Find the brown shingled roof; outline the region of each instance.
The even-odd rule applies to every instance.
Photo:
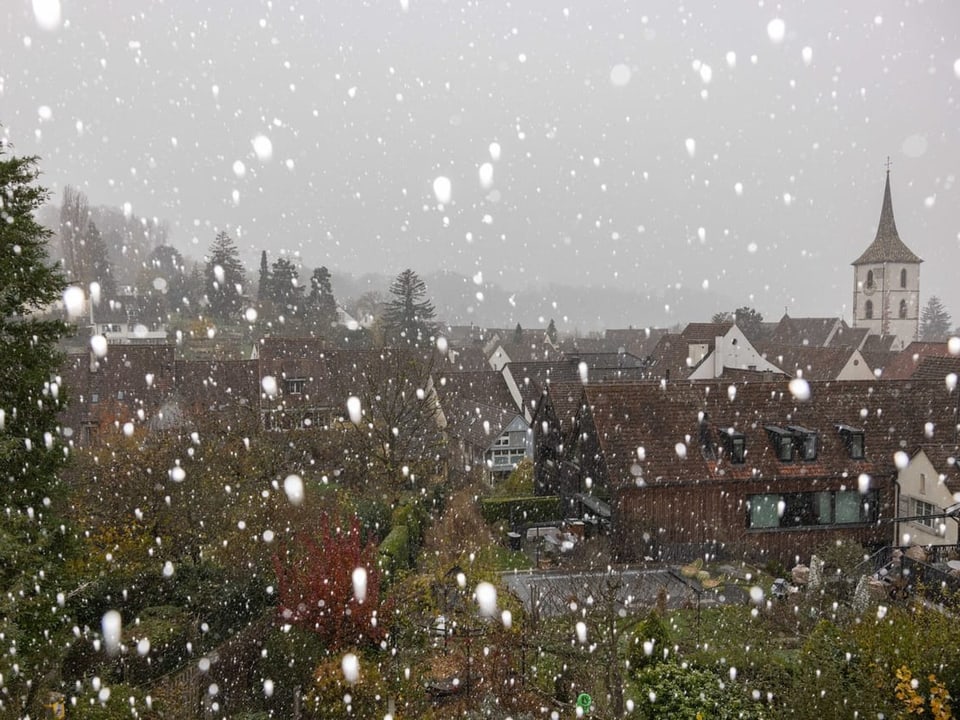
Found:
[[[890,187],[889,170],[887,170],[886,181],[879,225],[875,239],[859,258],[852,263],[854,266],[866,264],[887,262],[916,263],[922,262],[921,258],[912,252],[900,239],[896,226],[893,211]]]
[[[837,378],[849,361],[855,350],[850,348],[838,347],[839,348],[816,346],[776,346],[771,343],[765,343],[757,348],[766,359],[781,369],[790,377],[802,377],[808,380],[832,380]]]
[[[888,362],[884,368],[883,373],[883,379],[907,379],[913,377],[923,360],[930,357],[949,357],[947,344],[943,342],[924,342],[916,341],[911,343]]]
[[[782,345],[789,346],[821,347],[827,345],[834,335],[846,325],[843,320],[834,317],[822,318],[811,317],[807,318],[793,318],[785,313],[768,340],[768,346]]]
[[[727,479],[850,476],[853,484],[860,473],[892,476],[896,471],[893,460],[894,452],[932,442],[925,434],[925,423],[932,422],[936,428],[951,428],[955,398],[941,383],[860,381],[811,383],[811,400],[802,403],[793,398],[786,382],[731,384],[724,383],[587,385],[583,391],[607,466],[611,485],[684,481],[698,483]],[[816,461],[779,462],[766,430],[766,425],[807,427],[818,432],[822,443]],[[728,463],[721,449],[720,434],[731,428],[746,435],[747,461],[741,465]],[[852,425],[865,431],[866,459],[850,460],[836,424]],[[716,445],[715,455],[701,452],[701,422]],[[931,440],[953,443],[952,434]]]

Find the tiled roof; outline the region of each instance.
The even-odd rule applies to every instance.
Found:
[[[698,341],[707,344],[707,351],[701,359],[694,363],[690,357],[689,342],[699,342],[692,338],[686,338],[678,334],[666,334],[661,336],[660,340],[650,356],[649,373],[656,378],[668,378],[675,381],[687,378],[693,371],[709,354],[714,348],[715,338],[703,338]]]
[[[734,323],[732,322],[710,323],[689,323],[680,334],[683,339],[688,341],[703,340],[714,341],[716,337],[721,337],[727,334]]]
[[[956,376],[960,375],[960,357],[953,356],[941,357],[930,357],[922,358],[912,377],[918,380],[928,380],[943,383],[946,381],[948,375],[952,375]]]
[[[588,385],[583,391],[593,419],[612,485],[682,482],[700,483],[724,479],[849,477],[853,488],[860,473],[894,475],[894,452],[914,449],[927,442],[954,444],[952,421],[956,398],[940,383],[885,382],[859,381],[812,383],[810,400],[802,402],[793,398],[786,382],[731,384],[724,383]],[[779,462],[766,430],[766,425],[806,427],[819,433],[821,448],[815,461]],[[745,435],[747,452],[746,464],[731,464],[722,449],[721,434],[732,429]],[[865,433],[866,459],[850,460],[837,424],[861,428]],[[701,451],[702,439],[708,439],[716,450],[715,457]],[[934,436],[926,437],[925,425],[933,422]]]
[[[781,369],[790,377],[802,377],[808,380],[835,380],[847,364],[855,350],[848,348],[837,348],[817,346],[777,346],[771,343],[765,343],[757,348],[766,359]]]
[[[885,366],[882,377],[886,379],[907,379],[913,377],[923,359],[930,357],[949,357],[947,344],[943,342],[923,342],[915,341],[894,356]]]
[[[489,406],[512,410],[515,414],[518,410],[501,372],[489,370],[479,371],[457,372],[443,372],[434,384],[445,412],[448,406],[461,403],[481,403]]]
[[[868,338],[870,328],[865,327],[853,328],[843,322],[829,342],[829,347],[845,347],[862,350]]]
[[[856,265],[888,262],[909,263],[919,263],[923,261],[905,245],[900,238],[896,227],[892,205],[889,174],[889,169],[887,174],[880,219],[875,239],[859,258],[851,264]]]
[[[621,348],[637,357],[646,358],[654,349],[662,336],[666,334],[667,330],[659,328],[628,328],[624,329],[607,329],[604,336],[606,340],[610,341],[615,351]]]
[[[860,349],[865,352],[888,352],[892,350],[898,339],[896,335],[876,335],[868,334]]]
[[[776,328],[766,341],[769,346],[790,346],[821,347],[827,345],[828,341],[835,332],[846,325],[840,318],[793,318],[785,314],[781,319]]]
[[[446,431],[450,436],[462,439],[477,448],[486,449],[501,435],[506,428],[519,415],[515,410],[505,409],[467,400],[463,401],[444,409],[444,415],[447,421]]]

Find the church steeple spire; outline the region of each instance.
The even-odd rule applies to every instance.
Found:
[[[886,181],[879,223],[875,239],[859,258],[851,264],[856,265],[890,262],[909,263],[919,263],[923,261],[905,245],[900,238],[895,223],[890,185],[890,162],[888,157],[886,172]]]

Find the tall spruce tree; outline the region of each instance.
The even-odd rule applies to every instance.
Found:
[[[245,280],[244,269],[239,257],[239,253],[233,241],[226,232],[221,231],[216,237],[206,260],[204,276],[206,286],[205,290],[212,316],[221,320],[238,320],[242,307]]]
[[[38,185],[37,158],[12,156],[0,140],[0,359],[0,509],[5,517],[0,525],[0,631],[5,647],[15,649],[0,655],[0,670],[5,682],[0,708],[17,716],[39,715],[39,696],[49,689],[63,646],[58,639],[64,621],[60,613],[51,613],[59,587],[67,537],[61,526],[62,506],[58,471],[65,458],[59,440],[57,416],[64,398],[55,375],[63,359],[56,345],[69,328],[64,322],[42,314],[62,296],[67,283],[58,268],[48,263],[47,244],[52,232],[36,222],[35,213],[48,198],[47,190]]]
[[[413,270],[407,269],[400,273],[391,284],[390,293],[394,298],[387,304],[383,317],[384,325],[389,340],[400,344],[423,345],[430,342],[437,329],[434,319],[436,314],[433,304],[426,296],[426,284]]]
[[[931,296],[922,311],[920,323],[920,339],[924,341],[946,341],[951,331],[951,316],[938,296]]]
[[[310,281],[310,292],[306,302],[311,322],[322,331],[327,331],[337,322],[337,309],[336,300],[332,291],[331,276],[329,271],[326,267],[322,266],[313,270]]]

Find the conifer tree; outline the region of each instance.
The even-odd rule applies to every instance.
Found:
[[[924,341],[945,341],[949,336],[951,329],[951,315],[937,296],[931,296],[921,313],[920,330],[920,339]]]
[[[47,245],[52,232],[36,222],[35,213],[48,198],[47,190],[38,185],[37,158],[12,156],[0,140],[0,360],[0,508],[5,514],[0,533],[3,562],[0,577],[0,633],[6,646],[17,650],[0,656],[0,672],[4,679],[3,706],[22,716],[39,714],[38,695],[45,690],[59,653],[54,634],[61,628],[59,614],[52,614],[68,534],[61,529],[60,485],[56,477],[64,458],[59,439],[57,416],[64,398],[55,375],[63,359],[56,345],[69,328],[61,321],[42,314],[60,298],[67,284],[59,268],[48,264]]]
[[[205,282],[205,290],[212,316],[221,320],[238,320],[242,307],[245,278],[244,269],[239,257],[239,253],[233,241],[226,232],[221,231],[216,237],[206,260],[204,276]]]
[[[337,307],[335,298],[332,289],[330,270],[322,266],[314,270],[310,280],[310,293],[307,299],[307,304],[312,320],[319,329],[327,330],[337,322]]]
[[[299,283],[299,272],[296,266],[287,258],[281,257],[273,263],[269,278],[270,298],[277,313],[288,319],[296,318],[301,314],[303,303],[303,289]]]
[[[395,297],[387,305],[383,318],[388,337],[403,344],[422,345],[428,343],[437,330],[434,320],[436,312],[432,303],[426,296],[426,284],[412,269],[406,269],[397,276],[390,287],[390,293]]]

